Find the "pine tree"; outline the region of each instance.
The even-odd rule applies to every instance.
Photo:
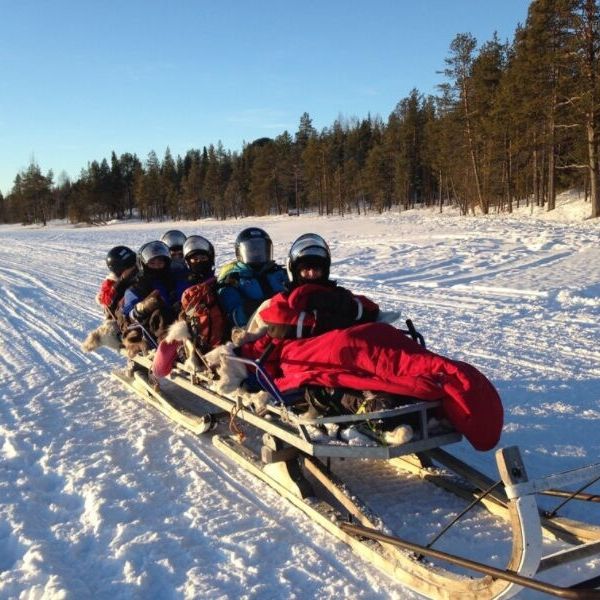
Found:
[[[149,221],[153,219],[163,220],[165,214],[164,209],[164,197],[161,191],[160,163],[155,152],[153,150],[149,152],[146,162],[145,170],[141,169],[137,171],[135,185],[136,195],[140,212],[140,217]]]
[[[164,199],[166,213],[172,220],[177,220],[181,217],[180,194],[180,184],[175,161],[173,158],[169,147],[167,147],[160,170],[161,189],[161,193]]]
[[[273,208],[277,210],[277,201],[275,167],[276,151],[274,142],[272,140],[263,138],[254,142],[251,149],[252,161],[252,165],[250,173],[250,185],[248,197],[249,206],[253,212],[251,214],[262,215],[266,215],[270,213]]]
[[[121,218],[124,216],[126,209],[126,189],[121,167],[121,163],[113,150],[111,154],[110,177],[110,202],[113,213],[117,218]]]
[[[306,207],[307,205],[317,209],[319,215],[324,214],[325,200],[325,193],[324,184],[326,177],[323,171],[323,155],[324,151],[321,140],[316,137],[312,137],[308,142],[301,155],[301,168],[303,184],[302,207]]]
[[[16,196],[22,207],[21,212],[21,217],[23,224],[40,223],[45,226],[49,217],[49,212],[52,195],[51,190],[53,177],[52,170],[45,176],[43,175],[40,168],[33,158],[28,167],[16,178],[14,187]]]
[[[206,174],[204,178],[202,189],[203,211],[203,216],[219,216],[222,209],[222,198],[223,190],[220,178],[220,172],[218,156],[215,147],[211,144],[208,149]]]
[[[284,212],[289,213],[298,209],[297,204],[297,173],[296,158],[294,150],[294,144],[291,136],[288,131],[284,131],[281,135],[276,137],[274,141],[275,161],[275,190],[277,199],[277,204],[280,208],[277,213]]]
[[[131,218],[135,204],[134,184],[135,174],[142,168],[141,163],[135,154],[125,153],[119,157],[119,169],[124,188],[125,198],[125,203],[124,207]]]
[[[557,153],[560,145],[571,124],[567,116],[569,107],[567,99],[571,96],[571,88],[573,80],[573,64],[570,48],[572,37],[572,0],[537,0],[530,5],[527,19],[523,33],[523,42],[516,49],[525,54],[521,83],[526,91],[530,112],[542,116],[543,120],[539,136],[544,145],[545,183],[547,210],[555,209],[556,188]]]
[[[587,175],[589,182],[592,207],[591,214],[593,218],[600,217],[600,159],[599,155],[600,147],[600,79],[599,75],[600,65],[600,8],[595,0],[578,0],[574,7],[574,45],[579,75],[579,87],[580,93],[578,97],[577,108],[583,117],[586,142],[587,158]]]
[[[450,48],[450,55],[445,60],[447,67],[444,71],[445,76],[451,79],[451,84],[446,90],[453,94],[455,103],[460,109],[463,128],[463,138],[470,159],[474,193],[476,201],[483,213],[487,215],[489,208],[488,199],[483,196],[480,171],[480,157],[476,141],[478,134],[474,117],[473,97],[471,74],[477,41],[470,33],[463,33],[457,35],[451,43]]]
[[[244,198],[240,181],[239,160],[232,160],[232,172],[226,187],[224,194],[224,203],[226,214],[235,218],[243,214]]]
[[[393,203],[394,169],[394,165],[390,155],[384,144],[380,143],[373,146],[368,155],[364,171],[365,175],[365,186],[368,192],[369,202],[374,209],[380,213],[391,208]]]
[[[187,219],[195,220],[200,218],[200,206],[203,180],[201,175],[200,156],[199,152],[188,152],[184,160],[184,176],[182,184],[182,206],[183,216]]]

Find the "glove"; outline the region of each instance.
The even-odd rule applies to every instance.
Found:
[[[358,312],[358,306],[355,297],[348,290],[338,287],[327,291],[327,292],[315,298],[315,302],[311,302],[311,306],[316,310],[316,323],[313,330],[313,335],[319,335],[331,330],[349,327],[357,322]]]
[[[156,290],[150,294],[142,301],[135,305],[135,315],[138,319],[147,317],[150,315],[161,306],[161,300]]]
[[[344,288],[339,287],[329,289],[325,289],[321,292],[317,294],[312,294],[308,301],[307,306],[308,310],[316,310],[319,312],[325,312],[330,315],[336,315],[342,320],[350,323],[355,320],[358,315],[358,306],[353,294]]]

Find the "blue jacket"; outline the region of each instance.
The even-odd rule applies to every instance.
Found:
[[[230,326],[244,327],[254,312],[262,302],[277,293],[284,291],[289,283],[286,271],[279,265],[272,261],[267,263],[258,271],[241,262],[234,261],[223,266],[218,274],[218,298]]]
[[[156,278],[146,275],[140,274],[135,282],[124,293],[123,314],[128,317],[137,303],[145,299],[153,290],[157,290],[161,298],[167,307],[178,311],[182,293],[193,283],[188,281],[187,275],[187,271],[177,271],[171,270],[168,277],[162,278]]]

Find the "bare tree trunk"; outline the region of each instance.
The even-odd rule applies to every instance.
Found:
[[[551,110],[548,122],[549,131],[548,134],[549,139],[548,148],[548,172],[547,205],[547,212],[555,209],[556,192],[555,185],[555,157],[555,117],[556,95],[556,90],[554,90],[552,98]]]
[[[583,11],[583,30],[586,52],[586,59],[584,65],[584,72],[586,76],[589,99],[586,114],[586,131],[588,154],[588,172],[592,210],[591,214],[592,218],[600,217],[600,177],[598,151],[599,150],[598,137],[597,103],[598,99],[597,80],[598,56],[598,26],[596,0],[585,0]]]
[[[514,196],[513,187],[512,158],[512,141],[509,137],[508,142],[507,155],[507,183],[508,205],[508,212],[511,213],[513,212],[513,194]]]
[[[475,183],[477,201],[484,215],[487,214],[489,209],[487,204],[482,197],[480,177],[474,142],[471,125],[471,121],[469,109],[469,103],[467,95],[467,90],[463,88],[463,106],[465,117],[465,131],[468,143]]]
[[[533,175],[532,179],[533,185],[533,193],[535,205],[538,206],[540,205],[540,196],[539,179],[538,156],[537,142],[536,138],[536,134],[534,132],[534,139],[533,162]],[[529,203],[527,201],[527,206]]]
[[[598,152],[598,146],[596,132],[592,117],[587,124],[588,160],[588,165],[590,193],[592,208],[591,216],[594,218],[600,217],[600,198],[599,175]]]

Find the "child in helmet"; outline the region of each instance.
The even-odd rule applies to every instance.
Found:
[[[264,230],[254,227],[244,229],[237,237],[235,244],[236,261],[226,264],[218,274],[218,291],[219,301],[227,318],[229,327],[245,327],[250,318],[264,300],[286,289],[288,279],[284,269],[273,261],[273,248],[271,238]]]
[[[268,347],[275,361],[278,354],[277,348],[294,339],[314,337],[333,330],[341,329],[377,320],[380,308],[366,297],[353,294],[329,278],[331,259],[329,248],[324,239],[316,234],[303,234],[292,244],[287,261],[287,269],[290,279],[289,288],[264,301],[244,330],[234,329],[231,336],[235,346],[241,346],[241,350],[249,349],[248,355],[255,359],[261,357]]]
[[[329,278],[331,262],[330,250],[324,239],[317,234],[309,233],[301,236],[293,243],[290,249],[287,262],[287,269],[291,282],[288,290],[273,297],[268,306],[261,310],[260,317],[269,325],[268,332],[271,337],[282,338],[302,338],[315,336],[329,331],[376,320],[380,309],[374,302],[363,296],[355,295]]]
[[[248,327],[248,333],[235,341],[244,343],[240,350],[247,357],[258,358],[266,354],[267,348],[271,348],[268,354],[271,360],[276,360],[287,343],[302,338],[310,338],[329,332],[375,321],[379,313],[379,307],[366,297],[353,294],[330,279],[331,256],[329,248],[323,237],[309,232],[296,239],[290,249],[287,262],[287,269],[290,280],[289,289],[277,294],[259,308],[258,313]],[[396,401],[381,394],[370,394],[366,398],[363,392],[312,386],[305,394],[310,406],[320,405],[324,406],[331,405],[339,409],[355,413],[369,405],[369,410],[383,410]],[[405,428],[401,430],[404,442],[410,432]],[[252,387],[252,374],[246,381],[246,387]]]
[[[306,234],[297,239],[290,249],[287,265],[291,280],[290,291],[274,295],[258,312],[258,318],[264,323],[265,335],[244,341],[234,350],[226,346],[209,354],[206,358],[209,365],[219,367],[220,380],[230,389],[242,382],[247,375],[234,361],[223,360],[223,354],[232,353],[252,360],[261,359],[262,365],[282,393],[307,386],[328,392],[338,390],[341,394],[335,396],[335,402],[349,412],[368,412],[389,408],[403,402],[403,396],[442,401],[442,414],[479,450],[490,450],[498,441],[502,430],[503,410],[499,395],[487,378],[474,367],[461,361],[454,361],[425,349],[402,331],[387,323],[375,322],[379,308],[365,297],[352,294],[329,279],[330,255],[328,245],[317,234]],[[410,424],[388,420],[377,433],[387,443],[397,445],[410,440],[413,434]],[[357,432],[346,431],[349,440]],[[327,396],[321,396],[318,401],[327,403]],[[259,398],[258,409],[265,398]]]
[[[193,364],[196,359],[196,351],[203,354],[222,343],[225,330],[225,318],[217,300],[216,279],[214,275],[215,252],[212,243],[200,235],[193,235],[187,238],[183,246],[184,259],[189,270],[187,280],[191,285],[184,291],[181,301],[181,312],[177,321],[171,325],[165,338],[159,345],[153,361],[152,371],[157,377],[165,376],[170,372],[181,347],[185,344],[187,357]]]
[[[109,273],[101,285],[96,298],[97,303],[102,306],[108,319],[115,319],[117,310],[121,304],[125,291],[131,284],[137,273],[137,268],[136,253],[128,247],[122,245],[113,247],[106,255],[106,263],[109,270]]]
[[[143,244],[138,253],[138,275],[131,285],[125,292],[122,311],[128,326],[123,341],[131,355],[145,349],[149,333],[155,343],[164,337],[168,327],[175,319],[180,307],[181,296],[189,284],[185,271],[172,269],[169,249],[165,243],[157,240]]]
[[[169,249],[171,260],[171,270],[186,270],[186,266],[183,255],[183,246],[186,240],[186,235],[179,230],[169,230],[163,234],[160,240],[166,244]]]
[[[95,301],[104,309],[105,320],[102,324],[87,335],[81,346],[84,351],[90,352],[101,346],[105,346],[115,349],[119,349],[121,345],[121,335],[119,323],[122,319],[121,308],[125,291],[131,284],[137,274],[137,266],[136,253],[128,247],[120,245],[110,249],[106,256],[106,264],[110,272],[102,282]]]

